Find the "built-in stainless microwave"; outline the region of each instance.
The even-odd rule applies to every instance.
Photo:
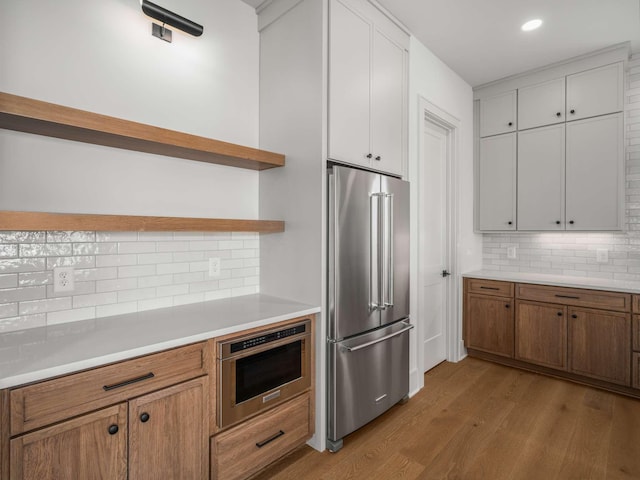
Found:
[[[227,427],[266,409],[281,403],[303,392],[311,386],[311,319],[305,319],[298,322],[250,335],[227,339],[218,343],[218,358],[219,362],[217,398],[217,423],[220,428]]]

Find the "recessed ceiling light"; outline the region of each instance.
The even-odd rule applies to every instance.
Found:
[[[536,29],[540,27],[542,23],[542,19],[535,19],[528,21],[521,26],[522,31],[530,31]]]

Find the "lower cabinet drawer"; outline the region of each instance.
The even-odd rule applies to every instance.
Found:
[[[628,312],[631,308],[631,295],[623,293],[573,288],[526,284],[517,284],[516,293],[516,297],[521,299],[574,306]]]
[[[294,399],[212,438],[211,452],[212,480],[236,480],[243,479],[258,471],[306,441],[311,436],[310,419],[310,394],[306,393]]]
[[[11,413],[11,435],[15,435],[104,407],[161,388],[206,374],[205,355],[205,343],[198,343],[105,366],[13,389],[10,393]]]

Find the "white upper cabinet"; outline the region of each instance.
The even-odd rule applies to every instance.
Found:
[[[511,132],[516,130],[517,94],[517,90],[513,90],[489,97],[480,100],[480,137],[484,137],[499,134]]]
[[[518,132],[517,189],[517,230],[553,231],[565,229],[564,217],[565,191],[565,123]]]
[[[521,130],[564,122],[565,120],[565,77],[560,78],[538,84],[525,87],[518,89],[518,129]]]
[[[328,155],[330,159],[399,175],[403,175],[406,155],[407,77],[407,51],[404,45],[408,40],[407,35],[366,2],[358,0],[332,0],[330,4],[329,23],[329,98]]]
[[[480,156],[477,200],[478,204],[479,226],[480,230],[509,231],[516,229],[516,133],[510,133],[480,139]]]
[[[567,76],[566,81],[567,94],[566,103],[566,112],[567,121],[577,120],[589,117],[622,111],[624,98],[623,66],[621,62],[612,64]]]
[[[618,113],[566,123],[566,230],[618,230],[622,228],[623,188],[624,163],[620,160],[623,156],[623,113]]]

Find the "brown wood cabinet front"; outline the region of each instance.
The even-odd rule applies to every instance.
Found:
[[[207,408],[209,407],[207,377],[202,377],[134,399],[129,402],[129,480],[152,480],[163,479],[198,480],[208,478],[208,435]]]
[[[631,351],[631,320],[629,314],[577,308],[569,308],[569,326],[568,330],[569,340],[569,370],[574,373],[625,386],[630,386],[631,382],[630,365]]]
[[[248,477],[303,443],[310,437],[312,432],[310,407],[311,403],[310,393],[305,393],[285,403],[246,422],[213,437],[211,449],[212,480],[240,480]]]
[[[116,480],[127,480],[127,406],[125,402],[117,405],[82,416],[12,439],[10,443],[11,456],[10,468],[12,480],[59,480],[66,479],[99,480],[103,479]]]
[[[640,353],[634,351],[632,358],[632,386],[636,389],[640,389]]]
[[[465,343],[467,348],[480,350],[491,353],[512,358],[514,354],[514,314],[513,301],[508,298],[495,297],[487,295],[467,294],[465,309]]]
[[[515,358],[524,361],[556,369],[566,370],[567,366],[567,306],[548,304],[517,300],[516,305],[515,328]]]

